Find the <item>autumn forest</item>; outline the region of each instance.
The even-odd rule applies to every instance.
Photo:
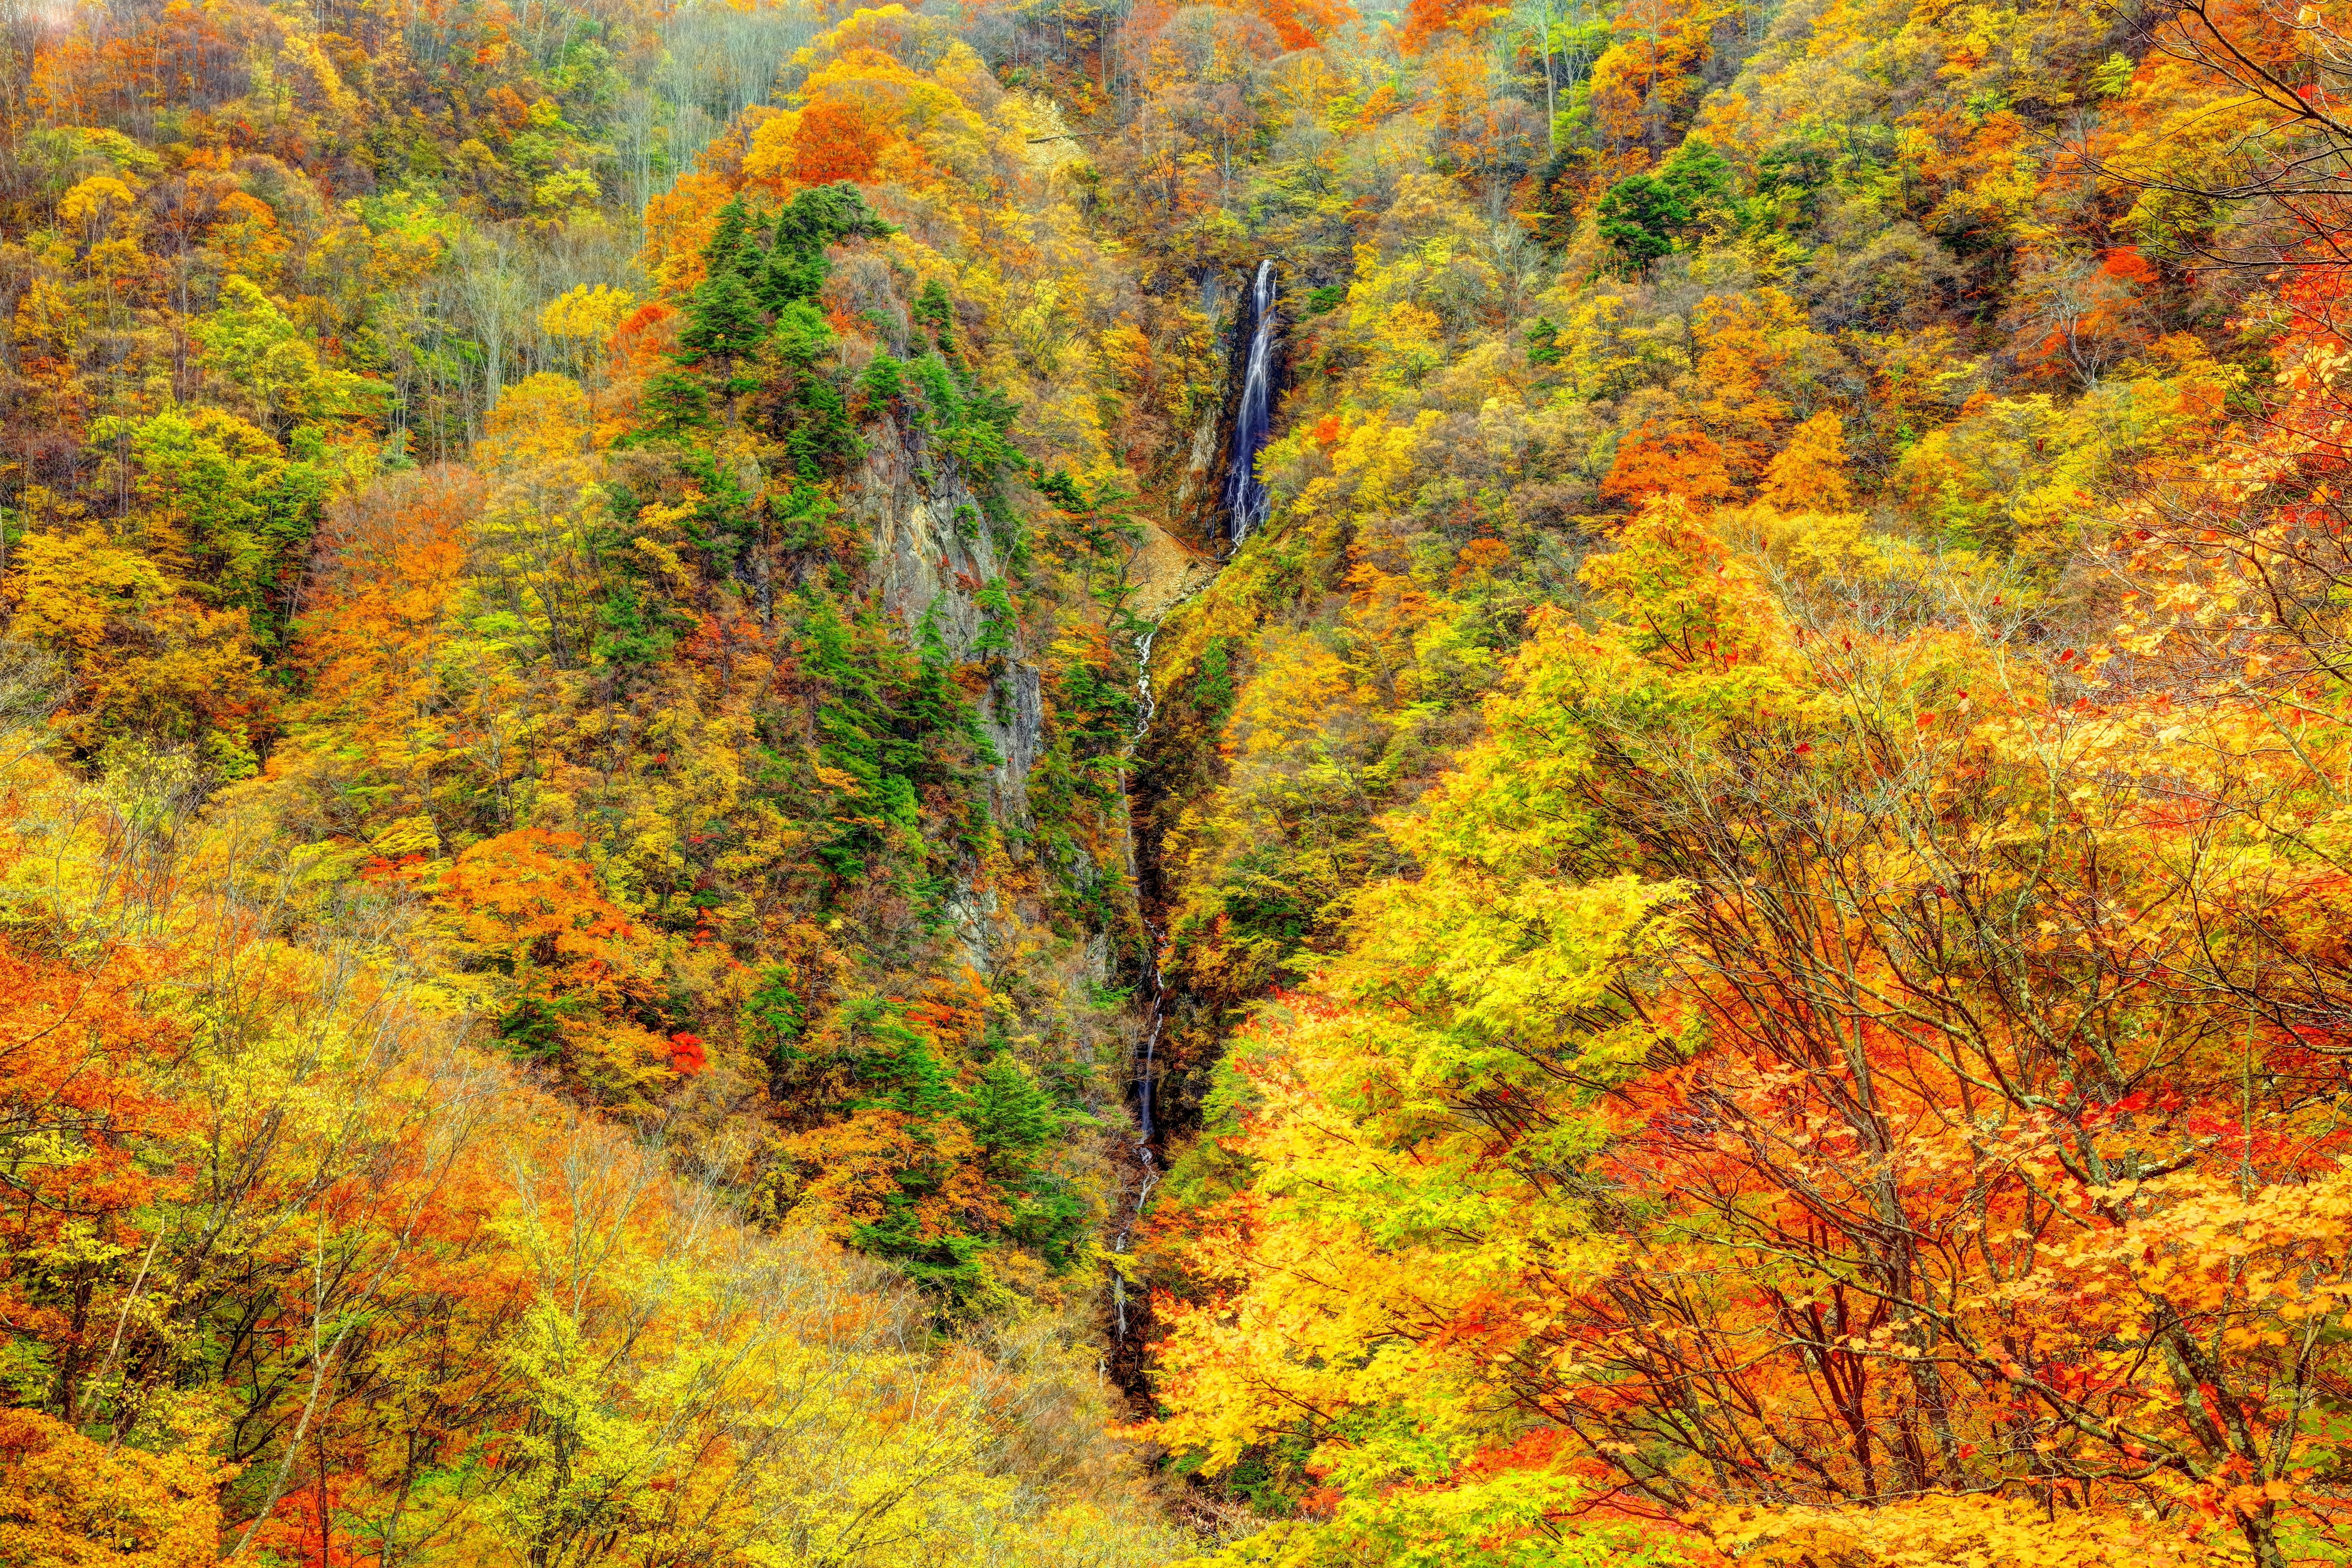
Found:
[[[2352,5],[2234,0],[0,0],[0,1568],[2297,1568],[2352,1562]]]

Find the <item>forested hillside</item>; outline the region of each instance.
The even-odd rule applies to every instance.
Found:
[[[851,4],[609,0],[0,0],[0,1564],[60,1568],[1066,1564],[2276,1567],[2352,1560],[2352,563],[2343,501],[2351,52],[2341,6],[1843,0]]]

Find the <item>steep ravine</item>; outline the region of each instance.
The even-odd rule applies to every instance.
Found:
[[[1108,1373],[1140,1415],[1151,1413],[1151,1394],[1147,1356],[1152,1329],[1149,1294],[1135,1280],[1126,1259],[1163,1173],[1170,1120],[1161,1114],[1161,1048],[1180,998],[1171,993],[1165,967],[1158,837],[1138,833],[1137,783],[1160,706],[1153,656],[1162,630],[1265,519],[1270,500],[1256,473],[1256,459],[1270,437],[1281,375],[1278,268],[1271,258],[1262,262],[1232,319],[1228,384],[1213,449],[1223,457],[1222,471],[1214,475],[1216,505],[1204,520],[1203,541],[1218,551],[1208,560],[1157,526],[1150,526],[1134,562],[1139,575],[1137,610],[1146,627],[1136,637],[1139,721],[1121,780],[1127,797],[1129,868],[1138,900],[1137,917],[1148,944],[1139,976],[1139,1033],[1129,1094],[1133,1132],[1125,1160],[1119,1214],[1109,1239],[1113,1255]],[[1187,1096],[1174,1120],[1188,1122],[1195,1109]]]
[[[1159,1047],[1165,1033],[1170,1001],[1162,963],[1163,934],[1151,902],[1143,898],[1140,857],[1130,801],[1128,838],[1130,880],[1138,890],[1138,916],[1148,943],[1140,988],[1140,1043],[1135,1053],[1129,1092],[1134,1131],[1125,1163],[1119,1214],[1112,1237],[1112,1307],[1107,1371],[1140,1415],[1150,1413],[1150,1387],[1145,1358],[1150,1335],[1150,1296],[1134,1287],[1124,1261],[1161,1174],[1162,1132],[1155,1116]],[[1134,748],[1147,741],[1157,705],[1150,657],[1160,628],[1188,597],[1214,578],[1214,568],[1192,558],[1174,584],[1172,594],[1154,605],[1147,629],[1137,637],[1139,720]],[[1122,784],[1131,788],[1134,747]]]
[[[1280,386],[1279,270],[1270,259],[1249,276],[1212,286],[1224,319],[1216,413],[1197,435],[1157,517],[1148,514],[1128,565],[1138,717],[1122,776],[1129,879],[1138,895],[1127,958],[1115,932],[1096,931],[1061,963],[1069,983],[1102,986],[1124,981],[1133,998],[1124,1102],[1129,1115],[1112,1151],[1117,1184],[1106,1241],[1113,1256],[1103,1323],[1106,1374],[1139,1415],[1151,1408],[1146,1352],[1152,1336],[1150,1299],[1127,1259],[1164,1172],[1170,1132],[1181,1132],[1197,1115],[1197,1086],[1181,1071],[1169,1113],[1166,1047],[1185,999],[1171,991],[1162,966],[1164,937],[1158,834],[1152,832],[1154,724],[1163,706],[1155,659],[1163,629],[1209,584],[1265,513],[1267,503],[1255,461],[1270,436]],[[918,425],[895,420],[890,437],[870,441],[849,494],[883,602],[911,640],[936,639],[952,660],[970,660],[986,632],[981,594],[1010,564],[982,515],[982,500]],[[1006,659],[1004,678],[979,698],[982,724],[996,759],[988,781],[990,816],[1016,830],[1031,825],[1030,779],[1046,746],[1044,650],[1023,645]],[[1003,953],[1042,923],[1042,912],[1007,896],[973,868],[956,889],[950,903],[958,958],[982,976],[994,973]]]

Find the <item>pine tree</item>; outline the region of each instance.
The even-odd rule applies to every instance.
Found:
[[[762,258],[758,247],[748,238],[758,224],[758,216],[746,208],[740,196],[719,209],[711,240],[705,250],[707,277],[733,276],[749,281],[760,277]]]
[[[657,438],[677,440],[690,431],[706,427],[710,422],[710,399],[708,390],[698,380],[675,370],[661,371],[649,379],[643,401],[643,409],[648,422],[648,433]]]
[[[936,278],[926,281],[910,311],[916,322],[930,326],[940,353],[952,359],[955,353],[953,304],[943,284]]]
[[[1598,207],[1598,232],[1637,271],[1674,251],[1675,235],[1692,221],[1693,211],[1675,185],[1646,174],[1635,174],[1615,184],[1602,196]]]
[[[687,310],[687,324],[679,333],[679,363],[703,368],[716,358],[726,371],[752,355],[768,334],[768,321],[752,292],[739,275],[731,271],[714,276],[698,287]]]
[[[856,185],[844,182],[803,191],[779,213],[769,254],[759,278],[760,297],[770,309],[780,310],[790,304],[814,298],[831,273],[824,252],[828,247],[848,237],[886,237],[897,230],[873,212]]]
[[[1060,1135],[1067,1120],[1051,1098],[1009,1054],[1001,1054],[985,1068],[971,1096],[970,1123],[994,1172],[1020,1174],[1029,1169],[1029,1155]]]

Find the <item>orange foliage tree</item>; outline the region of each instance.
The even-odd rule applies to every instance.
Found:
[[[1599,491],[1604,500],[1633,503],[1652,498],[1672,496],[1702,501],[1721,500],[1735,493],[1722,447],[1706,433],[1681,424],[1662,428],[1645,425],[1620,447]]]
[[[628,1103],[657,1072],[688,1061],[700,1068],[699,1042],[691,1050],[663,1038],[641,1019],[657,1016],[646,949],[633,922],[602,891],[591,868],[578,857],[583,837],[526,828],[480,840],[461,850],[440,876],[435,897],[449,919],[452,951],[498,975],[498,1036],[512,1052],[524,1058],[560,1060],[596,1089]]]
[[[888,139],[887,128],[878,123],[866,107],[853,99],[827,96],[802,110],[793,132],[793,153],[788,169],[792,178],[811,186],[844,180],[862,182],[873,177],[877,155]]]

